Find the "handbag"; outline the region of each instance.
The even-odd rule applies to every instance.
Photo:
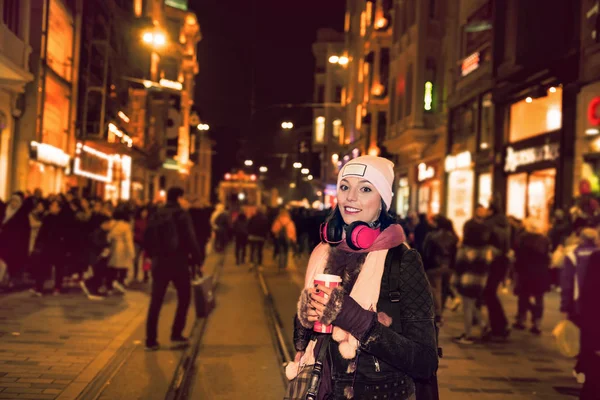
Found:
[[[577,356],[580,352],[580,330],[574,323],[568,320],[561,320],[555,327],[552,332],[552,333],[555,338],[557,347],[560,353],[566,357],[573,358]]]
[[[213,276],[205,276],[193,281],[192,286],[194,294],[195,309],[197,318],[207,318],[216,306],[214,294]]]
[[[321,380],[323,363],[329,343],[331,339],[331,335],[327,335],[323,341],[317,358],[313,366],[304,365],[293,380],[290,381],[285,394],[283,400],[316,400]]]

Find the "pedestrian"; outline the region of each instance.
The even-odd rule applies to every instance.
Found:
[[[29,215],[30,210],[23,206],[24,198],[24,194],[18,191],[13,193],[2,215],[0,215],[0,259],[6,264],[6,268],[9,276],[9,287],[12,287],[19,282],[23,271],[23,267],[28,259],[29,239],[30,234]]]
[[[43,295],[44,282],[50,277],[54,267],[54,295],[59,295],[63,287],[63,280],[66,270],[66,263],[65,250],[67,247],[67,233],[63,215],[61,214],[62,204],[57,200],[53,200],[49,206],[48,213],[44,218],[36,239],[34,254],[35,254],[35,282],[34,295],[39,297]]]
[[[277,254],[278,266],[280,270],[287,268],[290,246],[290,245],[294,246],[297,240],[296,233],[296,227],[290,216],[288,210],[282,207],[279,212],[279,213],[272,226],[271,231],[274,236],[274,239],[277,244],[278,252]]]
[[[483,337],[486,340],[498,339],[503,340],[507,339],[510,334],[509,324],[505,314],[503,306],[498,296],[498,289],[505,279],[509,268],[509,256],[511,239],[510,236],[510,225],[508,219],[504,213],[500,196],[495,196],[490,203],[488,210],[488,215],[485,222],[490,231],[490,245],[499,250],[496,254],[490,266],[490,271],[484,293],[483,298],[488,310],[490,327]]]
[[[152,259],[152,288],[146,328],[146,350],[153,351],[160,349],[157,334],[159,314],[169,283],[173,282],[176,290],[178,299],[177,308],[171,332],[171,341],[178,344],[186,344],[190,341],[183,336],[191,295],[191,274],[189,260],[190,255],[195,264],[200,264],[202,260],[202,254],[197,242],[191,218],[187,210],[182,207],[186,204],[183,198],[184,190],[178,187],[173,187],[168,190],[165,206],[158,209],[149,221],[144,241],[144,245]]]
[[[110,255],[108,260],[107,285],[110,294],[114,289],[123,294],[126,294],[126,282],[127,276],[133,277],[133,265],[135,257],[135,251],[132,228],[129,222],[129,217],[126,211],[122,209],[116,209],[113,215],[113,221],[109,231],[107,239],[110,245]]]
[[[269,233],[269,225],[266,213],[266,208],[263,206],[259,206],[256,213],[250,218],[248,225],[248,231],[249,235],[248,238],[250,246],[250,261],[252,265],[257,266],[262,265],[263,259],[263,251],[264,245]]]
[[[92,276],[87,279],[80,280],[80,287],[89,300],[101,300],[106,296],[100,290],[104,284],[107,276],[108,266],[108,262],[110,254],[110,243],[108,239],[108,233],[113,224],[112,219],[100,211],[94,213],[91,219],[91,233],[87,242],[89,264],[92,268]]]
[[[414,248],[420,253],[422,257],[424,256],[423,247],[424,242],[427,235],[432,229],[432,227],[428,220],[427,216],[424,212],[418,215],[418,222],[415,227],[414,232]]]
[[[44,218],[46,211],[46,206],[44,201],[38,201],[35,206],[35,208],[29,213],[30,234],[29,247],[28,249],[30,256],[33,252],[35,247],[35,243],[41,227],[43,218]]]
[[[498,250],[489,244],[490,240],[490,231],[481,217],[483,206],[479,206],[479,213],[475,212],[475,217],[465,223],[463,227],[463,241],[457,252],[455,271],[452,281],[462,300],[464,329],[462,334],[454,338],[455,342],[465,345],[473,344],[476,340],[472,333],[472,329],[475,324],[482,326],[482,336],[484,332],[484,323],[479,305],[489,275],[491,263]]]
[[[452,223],[449,219],[441,215],[437,215],[432,218],[432,229],[425,238],[423,245],[423,264],[433,291],[436,316],[436,323],[442,324],[443,303],[443,280],[452,273],[457,252],[458,236],[454,230]]]
[[[248,242],[248,218],[243,212],[238,215],[233,225],[233,231],[235,239],[235,245],[236,265],[238,266],[245,263],[246,254],[246,250]]]
[[[531,312],[532,322],[530,332],[536,335],[541,335],[541,324],[544,308],[544,295],[550,287],[550,258],[551,242],[542,232],[536,220],[528,218],[523,221],[525,231],[518,236],[517,245],[515,251],[515,263],[516,281],[515,292],[518,297],[518,313],[513,328],[524,331],[528,311]]]
[[[211,226],[213,230],[214,240],[214,250],[219,253],[223,252],[227,244],[227,236],[229,232],[230,226],[230,219],[229,215],[226,210],[224,205],[219,203],[216,206],[214,211],[211,216],[210,220]]]
[[[311,255],[305,279],[306,285],[300,296],[295,323],[294,341],[296,349],[295,361],[286,367],[286,375],[291,381],[287,392],[294,391],[299,364],[310,366],[317,360],[323,365],[317,399],[377,398],[414,399],[426,385],[417,385],[416,380],[427,383],[434,376],[438,363],[433,299],[419,253],[403,244],[406,238],[401,227],[389,214],[394,178],[393,163],[383,157],[363,156],[349,161],[338,173],[337,205],[322,228],[323,242],[316,247]],[[342,277],[341,285],[332,289],[323,285],[313,285],[316,275],[325,273]],[[313,333],[316,322],[322,325],[334,325],[332,334]]]

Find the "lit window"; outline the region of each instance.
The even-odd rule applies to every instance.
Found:
[[[548,90],[546,96],[538,98],[528,98],[511,105],[510,112],[510,123],[509,134],[510,142],[514,142],[522,140],[562,128],[562,87],[557,87],[552,91]]]
[[[338,138],[340,137],[340,133],[342,121],[339,119],[337,119],[333,121],[333,131],[332,133],[334,138]]]
[[[325,118],[322,116],[320,116],[315,119],[315,142],[318,143],[323,143],[324,139],[325,131]]]
[[[363,37],[366,35],[366,13],[363,11],[360,16],[360,36]]]
[[[62,78],[71,82],[71,72],[73,56],[73,50],[74,24],[73,19],[65,7],[57,0],[50,1],[49,22],[47,48],[47,62],[51,69],[55,72]]]
[[[345,32],[349,32],[350,26],[350,13],[347,11],[345,15],[345,17],[344,28]]]
[[[362,125],[362,105],[358,104],[356,108],[356,119],[355,123],[356,125],[356,129],[360,129]]]
[[[373,11],[373,3],[368,1],[366,4],[366,21],[369,26],[370,24],[372,19]]]

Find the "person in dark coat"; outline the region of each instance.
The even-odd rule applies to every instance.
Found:
[[[172,280],[178,296],[177,308],[171,332],[171,341],[177,344],[186,344],[190,341],[183,336],[191,295],[191,282],[190,257],[194,266],[202,263],[202,253],[197,241],[191,217],[185,208],[184,189],[177,187],[171,187],[167,193],[167,202],[165,206],[157,210],[149,221],[146,233],[145,246],[152,259],[152,283],[151,296],[146,327],[146,349],[153,352],[161,348],[157,340],[159,314],[169,285]],[[168,248],[166,243],[161,246],[155,240],[169,239],[160,234],[163,227],[171,227],[177,231],[177,242],[172,244],[174,248]]]
[[[246,249],[248,241],[248,218],[244,213],[240,213],[236,219],[233,225],[233,230],[235,241],[236,265],[244,264],[246,257]]]
[[[524,330],[528,310],[532,315],[532,326],[530,331],[537,335],[541,335],[541,323],[544,307],[544,295],[550,286],[550,273],[549,269],[551,242],[545,235],[541,234],[541,230],[533,219],[526,219],[524,223],[525,231],[519,235],[515,252],[515,270],[517,277],[517,283],[515,291],[518,296],[518,313],[516,321],[513,325],[514,329]],[[532,304],[530,298],[534,299]]]
[[[498,296],[498,288],[504,281],[508,272],[509,262],[510,240],[510,225],[508,219],[504,213],[500,197],[496,196],[491,202],[488,210],[489,214],[485,222],[491,232],[489,244],[499,250],[490,267],[490,271],[484,293],[484,301],[488,309],[490,328],[488,332],[484,335],[484,339],[491,339],[493,338],[506,339],[510,333],[509,324],[501,302]]]
[[[29,239],[30,233],[29,214],[30,210],[23,206],[24,196],[22,192],[14,192],[2,215],[0,215],[0,258],[6,265],[10,280],[11,287],[19,279],[29,256]]]
[[[425,239],[427,235],[432,229],[432,227],[427,219],[427,215],[423,213],[418,215],[419,221],[414,230],[414,248],[420,253],[422,258],[424,258],[423,246]],[[426,264],[424,268],[427,268]]]
[[[248,238],[250,245],[250,261],[254,266],[258,266],[262,265],[263,257],[263,248],[270,231],[270,225],[266,215],[264,206],[260,206],[256,214],[251,217],[248,224]]]
[[[68,238],[63,216],[61,212],[62,207],[59,201],[56,200],[50,203],[48,213],[43,220],[41,227],[36,240],[34,252],[36,255],[36,270],[34,295],[42,297],[44,282],[51,276],[52,268],[55,270],[54,293],[56,295],[60,294],[62,287],[66,267],[65,262],[65,250],[67,246],[66,242]]]
[[[443,309],[442,294],[444,277],[450,275],[454,265],[457,249],[458,237],[454,230],[452,223],[449,219],[441,215],[435,215],[433,219],[432,231],[427,234],[423,244],[423,259],[425,270],[432,287],[436,314],[436,322],[441,322]]]

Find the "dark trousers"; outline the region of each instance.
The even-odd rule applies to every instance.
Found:
[[[55,273],[54,290],[62,290],[62,285],[66,267],[65,264],[64,258],[58,257],[50,257],[45,259],[41,256],[37,266],[35,287],[36,291],[41,292],[44,286],[44,282],[51,276],[53,266],[54,267]]]
[[[127,268],[113,267],[109,266],[106,271],[106,281],[107,289],[110,290],[113,288],[113,281],[116,281],[121,284],[124,285],[127,274]]]
[[[490,321],[491,334],[500,335],[504,334],[508,326],[508,322],[501,302],[498,296],[498,289],[501,283],[504,281],[507,270],[507,261],[504,257],[500,257],[492,263],[486,286],[483,294],[485,303],[487,307]]]
[[[171,335],[173,337],[181,336],[184,329],[191,297],[191,285],[190,272],[188,266],[176,265],[166,265],[162,266],[153,267],[152,272],[153,279],[152,284],[151,300],[148,313],[146,331],[146,340],[147,344],[154,344],[157,340],[157,334],[159,315],[169,283],[173,282],[176,290],[178,299],[177,308],[172,328]]]
[[[544,305],[544,294],[531,294],[526,291],[524,291],[518,295],[518,315],[517,320],[521,323],[525,323],[527,316],[527,312],[530,311],[532,316],[532,321],[536,322],[540,321],[543,315]],[[531,298],[533,298],[533,303],[531,302]]]
[[[135,250],[136,252],[134,262],[133,276],[132,279],[133,281],[137,281],[139,273],[140,265],[140,259],[142,259],[142,264],[143,266],[145,260],[142,257],[143,253],[144,255],[144,250],[141,244],[137,243],[135,245]],[[144,282],[147,282],[149,278],[149,274],[148,271],[143,271],[143,276]]]
[[[246,248],[248,240],[247,237],[239,236],[238,235],[235,239],[235,245],[236,263],[237,265],[242,264],[245,262],[246,254]]]
[[[250,262],[256,265],[262,265],[264,241],[262,240],[251,240],[250,243]]]

